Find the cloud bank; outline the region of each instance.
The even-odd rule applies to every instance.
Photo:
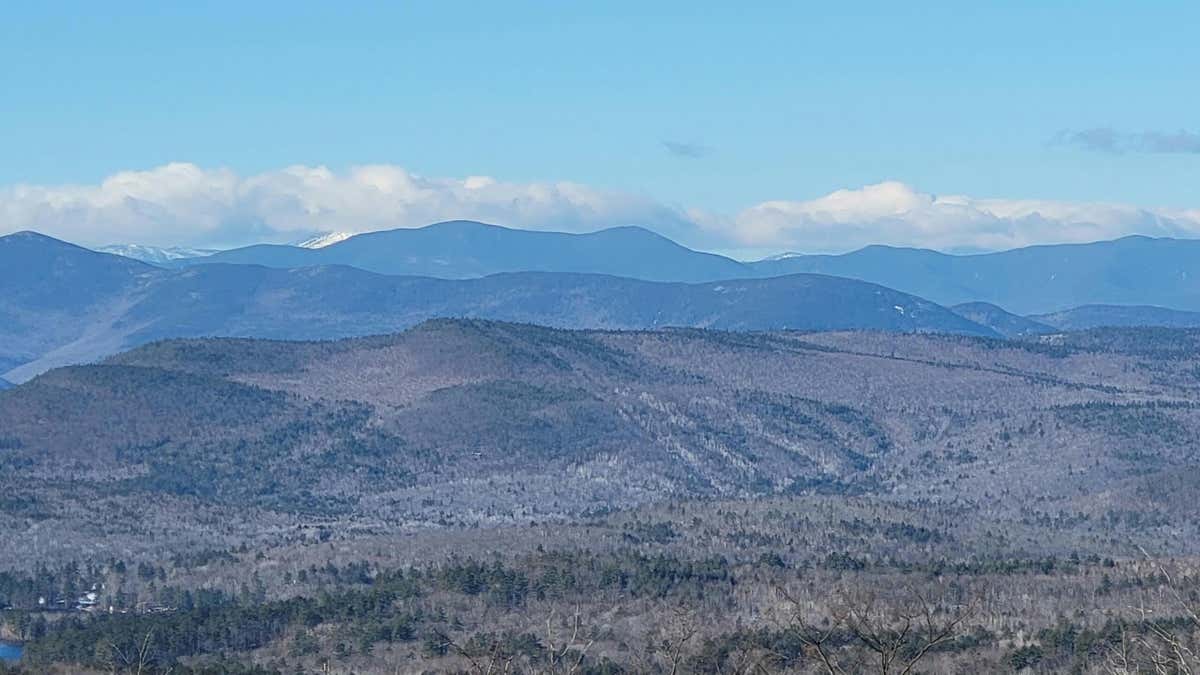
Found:
[[[360,232],[400,227],[417,227],[444,220],[471,219],[520,228],[583,232],[621,225],[642,225],[690,246],[712,250],[842,252],[873,244],[926,247],[944,250],[996,250],[1041,243],[1086,242],[1134,234],[1200,238],[1200,209],[1157,209],[1115,204],[984,198],[926,193],[896,181],[837,191],[808,200],[776,200],[759,203],[732,214],[719,214],[669,205],[645,196],[602,190],[572,182],[506,182],[489,177],[429,178],[392,165],[369,165],[338,172],[322,167],[295,166],[243,177],[227,169],[208,169],[180,162],[149,170],[120,172],[95,185],[17,185],[0,188],[0,234],[29,229],[86,245],[133,243],[161,246],[213,247],[299,240],[320,232]]]
[[[132,242],[151,245],[230,246],[263,241],[284,242],[328,231],[360,232],[403,227],[417,227],[444,220],[471,219],[522,228],[590,231],[618,225],[640,224],[676,237],[693,226],[682,212],[642,196],[599,190],[571,182],[510,183],[479,175],[463,178],[427,178],[392,165],[359,166],[339,174],[324,167],[295,166],[245,177],[226,169],[208,170],[189,163],[175,163],[144,171],[120,172],[95,185],[44,186],[20,184],[0,189],[0,233],[28,229],[90,245]]]
[[[990,199],[956,195],[942,196],[921,192],[901,182],[886,182],[851,190],[841,190],[809,201],[769,201],[747,208],[733,219],[732,229],[746,246],[786,247],[801,251],[843,251],[874,243],[931,248],[942,250],[999,250],[1042,243],[1090,242],[1135,234],[1154,236],[1200,237],[1200,210],[1145,209],[1121,204],[1064,202],[1044,200]]]

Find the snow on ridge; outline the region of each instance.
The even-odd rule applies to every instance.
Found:
[[[208,256],[218,251],[211,249],[199,249],[183,247],[158,247],[135,244],[115,244],[94,249],[99,252],[117,255],[151,263],[164,263],[175,260]]]
[[[322,234],[295,244],[297,247],[309,249],[317,249],[326,247],[348,239],[354,235],[354,233],[344,232],[331,232]]]
[[[807,254],[795,252],[785,252],[764,258],[759,262],[769,262],[785,260],[795,258],[807,257]]]

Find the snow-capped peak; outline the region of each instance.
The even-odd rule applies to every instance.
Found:
[[[342,232],[329,232],[300,242],[294,245],[302,248],[313,249],[323,248],[341,242],[355,235],[354,233]]]

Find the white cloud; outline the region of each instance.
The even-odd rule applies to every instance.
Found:
[[[507,182],[490,177],[434,178],[419,176],[394,165],[367,165],[336,173],[324,167],[294,166],[249,176],[179,162],[149,170],[117,173],[96,185],[39,186],[22,184],[0,188],[0,234],[28,228],[87,245],[129,242],[165,246],[213,246],[298,240],[321,231],[359,232],[398,227],[416,227],[443,220],[466,218],[521,228],[588,231],[624,224],[644,225],[689,246],[734,251],[842,252],[875,243],[953,250],[995,250],[1040,243],[1094,241],[1137,233],[1160,236],[1200,237],[1200,210],[1154,209],[1114,204],[940,196],[919,191],[901,182],[887,182],[837,192],[806,201],[766,201],[730,216],[673,207],[647,197],[603,190],[571,182]]]
[[[782,248],[808,252],[850,250],[874,243],[932,248],[942,250],[998,250],[1042,243],[1084,242],[1115,238],[1131,234],[1158,236],[1200,237],[1200,210],[1150,209],[1107,203],[1077,203],[1041,200],[986,199],[963,196],[941,196],[920,192],[900,182],[885,182],[853,190],[842,190],[808,201],[768,201],[745,209],[724,225],[743,247]],[[709,223],[709,230],[723,225]]]
[[[680,211],[641,196],[604,191],[569,182],[508,183],[484,176],[461,178],[426,178],[392,165],[357,166],[341,174],[322,167],[295,166],[245,177],[224,169],[210,170],[178,162],[146,171],[117,173],[97,185],[36,186],[23,184],[0,189],[0,225],[4,232],[30,229],[84,244],[127,242],[155,245],[237,245],[260,241],[289,241],[321,231],[359,232],[398,227],[416,227],[451,219],[472,219],[523,228],[589,231],[617,225],[641,224],[672,236],[682,236],[692,225]]]

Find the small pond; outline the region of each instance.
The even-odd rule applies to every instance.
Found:
[[[0,661],[5,662],[14,662],[19,660],[22,654],[22,649],[21,645],[15,643],[0,641]]]

